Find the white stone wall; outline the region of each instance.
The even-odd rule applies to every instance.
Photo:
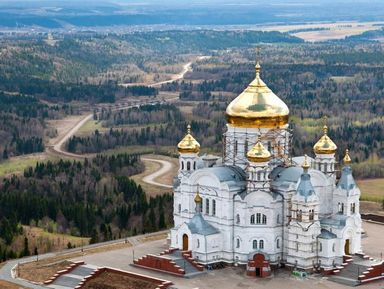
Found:
[[[298,268],[309,269],[313,268],[316,262],[317,256],[317,237],[320,233],[320,224],[318,221],[311,224],[307,223],[293,222],[289,227],[288,233],[287,256],[287,263],[293,266],[297,266]]]

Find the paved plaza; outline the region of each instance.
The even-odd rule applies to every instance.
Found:
[[[184,278],[131,266],[133,258],[137,258],[147,254],[156,254],[168,248],[165,240],[159,240],[138,244],[129,248],[90,255],[74,259],[76,261],[83,260],[88,264],[102,267],[106,266],[123,270],[130,271],[172,281],[175,287],[180,289],[205,288],[218,288],[222,289],[239,288],[248,289],[246,288],[291,289],[305,289],[309,288],[314,289],[329,289],[352,288],[343,285],[328,281],[326,277],[311,276],[306,279],[299,279],[295,277],[291,277],[288,272],[282,270],[275,272],[271,278],[257,279],[246,276],[244,269],[231,267],[219,270],[211,271],[204,275],[189,279]],[[367,237],[362,239],[363,248],[365,249],[365,253],[375,258],[380,259],[380,254],[384,249],[384,225],[363,222],[363,227],[367,233]],[[363,285],[363,289],[384,288],[384,282],[381,281]]]

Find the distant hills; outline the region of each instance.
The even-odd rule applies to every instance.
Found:
[[[0,27],[16,28],[21,27],[41,27],[47,29],[87,27],[113,27],[123,25],[172,25],[181,26],[190,25],[194,26],[205,25],[244,25],[274,23],[295,23],[315,21],[345,21],[349,20],[366,21],[375,21],[384,20],[384,1],[376,0],[335,1],[325,0],[288,0],[234,1],[224,0],[188,1],[184,0],[178,1],[143,1],[113,1],[89,1],[12,1],[0,3]]]

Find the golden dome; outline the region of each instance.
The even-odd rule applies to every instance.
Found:
[[[191,134],[191,127],[189,124],[187,127],[187,133],[183,139],[178,143],[178,149],[179,153],[198,153],[200,149],[200,145]]]
[[[227,123],[237,127],[257,128],[261,127],[266,128],[280,127],[288,123],[289,110],[286,104],[268,88],[266,84],[260,79],[260,65],[258,62],[255,67],[256,69],[256,77],[240,95],[229,104],[226,110]]]
[[[336,152],[337,148],[336,144],[331,140],[327,134],[328,130],[328,126],[324,125],[323,130],[324,134],[314,146],[313,148],[315,153],[318,154],[333,154]]]
[[[263,145],[259,140],[252,149],[247,153],[247,157],[250,162],[257,162],[255,163],[267,162],[269,161],[271,156],[270,152],[266,149],[265,149]]]
[[[197,191],[197,193],[194,199],[194,201],[196,204],[200,203],[198,204],[202,203],[202,199],[200,195],[199,196],[199,191]]]
[[[343,159],[343,163],[346,165],[350,164],[352,162],[350,157],[349,154],[349,149],[346,149],[345,155]]]

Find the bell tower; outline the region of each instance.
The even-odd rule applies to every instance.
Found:
[[[335,143],[331,139],[328,135],[328,126],[324,123],[323,130],[323,136],[319,140],[313,147],[315,155],[315,159],[314,168],[322,172],[326,175],[330,177],[336,182],[335,165],[336,163],[335,158],[335,154],[337,147]]]
[[[191,132],[191,127],[188,123],[187,129],[187,133],[184,137],[178,144],[177,148],[179,153],[179,168],[178,175],[180,179],[183,176],[188,175],[192,172],[196,170],[197,168],[198,155],[200,150],[200,145],[192,135]]]

